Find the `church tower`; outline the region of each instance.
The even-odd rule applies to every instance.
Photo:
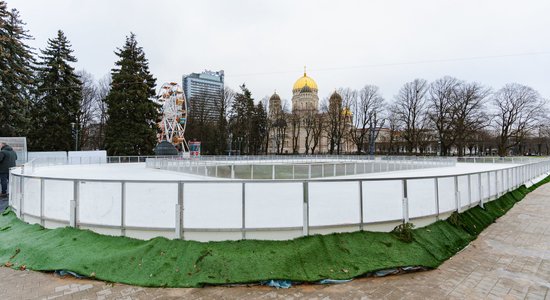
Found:
[[[270,98],[269,101],[269,117],[272,118],[279,116],[282,112],[282,108],[281,99],[279,95],[275,92],[274,93]]]
[[[299,113],[299,114],[313,111],[318,112],[319,106],[318,88],[316,82],[312,78],[308,77],[304,66],[304,75],[298,79],[295,83],[293,87],[292,108],[293,112]]]

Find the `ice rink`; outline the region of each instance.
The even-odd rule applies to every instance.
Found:
[[[388,231],[401,222],[409,220],[419,226],[426,225],[455,211],[461,211],[484,202],[490,201],[532,179],[543,175],[550,169],[549,162],[542,160],[526,164],[457,163],[455,167],[445,167],[293,180],[262,180],[224,179],[144,167],[145,163],[70,165],[51,166],[34,168],[32,174],[19,175],[17,170],[12,174],[10,203],[25,221],[44,225],[49,228],[72,225],[106,234],[123,235],[144,239],[159,236],[203,241],[251,238],[264,239],[288,239],[310,234],[368,230]]]

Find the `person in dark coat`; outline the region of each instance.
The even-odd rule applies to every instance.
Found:
[[[12,147],[2,142],[0,145],[0,172],[1,192],[0,197],[7,197],[7,189],[9,177],[9,172],[10,168],[15,167],[17,158],[17,154],[13,151]]]

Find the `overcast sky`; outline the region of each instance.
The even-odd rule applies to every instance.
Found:
[[[237,89],[244,81],[257,100],[276,91],[285,99],[290,99],[293,82],[303,74],[303,66],[307,65],[308,73],[318,84],[320,98],[327,97],[335,88],[344,87],[359,89],[366,84],[378,85],[386,99],[391,100],[403,84],[416,78],[424,78],[431,81],[447,74],[468,81],[478,81],[496,90],[506,83],[515,82],[533,87],[550,100],[550,1],[441,1],[387,1],[286,1],[281,0],[265,1],[256,0],[244,1],[196,1],[47,0],[7,0],[8,8],[17,8],[34,39],[29,45],[44,49],[47,39],[54,37],[58,29],[63,30],[71,42],[78,61],[75,67],[92,73],[98,79],[110,72],[116,59],[113,51],[124,44],[125,36],[134,31],[150,62],[150,69],[157,79],[157,89],[165,81],[181,82],[181,75],[204,70],[226,70],[226,86]]]

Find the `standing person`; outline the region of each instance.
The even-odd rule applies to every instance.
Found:
[[[9,170],[11,167],[15,167],[17,158],[17,154],[13,151],[12,147],[0,141],[0,170],[1,192],[0,197],[7,197],[7,189],[9,177]]]

